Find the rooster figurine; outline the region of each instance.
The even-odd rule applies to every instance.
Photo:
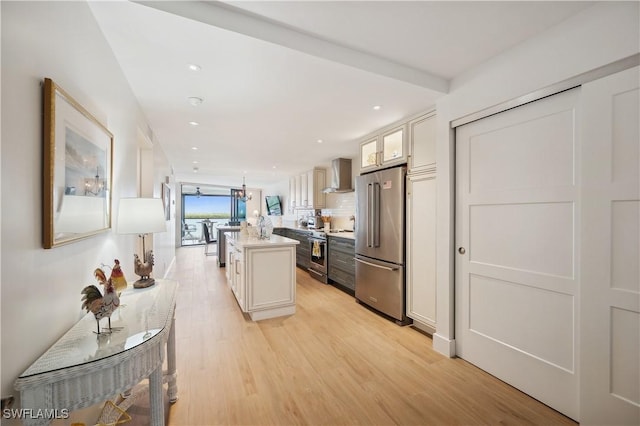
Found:
[[[154,263],[154,258],[152,250],[148,250],[144,255],[144,262],[142,262],[137,254],[134,254],[134,272],[141,277],[139,280],[134,283],[134,288],[142,288],[149,287],[155,283],[155,279],[150,277]]]
[[[127,282],[125,278],[118,259],[114,259],[114,265],[111,272],[110,280],[119,296],[127,287]]]
[[[109,332],[112,331],[110,320],[110,316],[120,304],[119,297],[115,290],[111,279],[107,280],[105,273],[102,269],[98,268],[93,272],[95,277],[104,287],[104,296],[95,285],[86,286],[82,291],[82,308],[89,312],[93,313],[97,322],[97,334],[100,334],[100,320],[105,317],[108,317]]]

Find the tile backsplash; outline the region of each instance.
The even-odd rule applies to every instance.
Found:
[[[353,229],[354,222],[349,218],[355,215],[355,202],[356,204],[355,192],[348,192],[346,193],[331,193],[327,194],[327,208],[322,209],[322,214],[327,215],[332,217],[331,224],[331,228]]]
[[[334,228],[353,230],[354,222],[349,218],[355,215],[355,205],[356,201],[355,192],[348,192],[346,193],[330,193],[326,194],[326,203],[327,207],[321,210],[322,215],[332,216],[331,227]],[[300,209],[292,210],[286,207],[286,199],[283,203],[283,216],[272,216],[271,219],[275,226],[292,225],[296,224],[299,218],[314,214],[314,210],[306,210]]]

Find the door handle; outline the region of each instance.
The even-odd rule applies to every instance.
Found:
[[[389,267],[372,263],[356,258],[355,259],[356,261],[367,265],[382,269],[390,271],[395,271],[399,269],[399,267]]]
[[[458,250],[459,254],[464,255],[466,253],[466,249],[463,247],[459,247]]]

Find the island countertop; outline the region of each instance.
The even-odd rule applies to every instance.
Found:
[[[272,234],[269,239],[260,239],[254,236],[249,236],[248,234],[244,234],[240,232],[225,232],[227,239],[232,239],[239,248],[260,247],[266,247],[289,246],[299,244],[299,241],[281,236]]]

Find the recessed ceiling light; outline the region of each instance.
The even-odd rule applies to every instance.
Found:
[[[275,169],[278,167],[275,165],[271,167],[274,169]]]
[[[194,127],[199,125],[199,123],[195,121],[191,121],[188,123],[192,126],[194,126]]]
[[[188,69],[192,71],[196,72],[201,70],[201,66],[200,66],[196,64],[188,64]]]
[[[193,106],[198,106],[202,104],[203,100],[202,98],[198,97],[189,97],[188,99],[189,103]]]
[[[198,164],[199,162],[196,160],[195,159],[192,163],[194,164]]]
[[[190,149],[194,150],[198,150],[198,147],[194,146]]]
[[[320,144],[324,142],[323,141],[322,139],[318,139],[317,142],[318,143]]]
[[[381,105],[376,105],[372,107],[374,108],[372,109],[376,110],[376,111],[381,109]]]

